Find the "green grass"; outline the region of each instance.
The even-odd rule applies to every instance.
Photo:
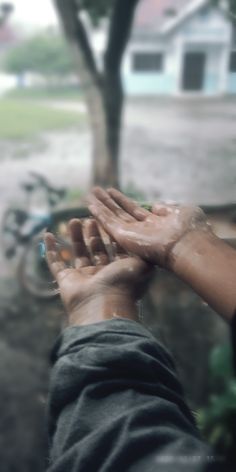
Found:
[[[7,93],[7,98],[19,99],[42,100],[69,100],[67,101],[73,100],[80,101],[83,97],[82,92],[80,92],[79,88],[74,87],[62,86],[48,86],[46,87],[37,87],[21,88],[17,88],[12,90]]]
[[[77,112],[70,112],[61,110],[57,110],[45,105],[41,105],[36,102],[29,102],[25,100],[16,100],[5,98],[0,99],[0,139],[24,139],[31,138],[44,131],[54,130],[73,127],[80,125],[85,122],[85,117]]]

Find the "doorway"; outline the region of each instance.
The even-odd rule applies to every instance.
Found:
[[[201,52],[186,52],[184,58],[182,86],[183,90],[188,91],[199,91],[203,90],[204,84],[205,72],[206,58],[206,54]]]

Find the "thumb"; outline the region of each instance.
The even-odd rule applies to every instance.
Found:
[[[158,216],[166,216],[171,212],[171,208],[168,205],[159,203],[154,203],[152,207],[152,213]]]

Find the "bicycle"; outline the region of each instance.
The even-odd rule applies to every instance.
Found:
[[[70,255],[70,249],[66,233],[66,222],[75,217],[82,218],[89,216],[86,208],[68,208],[55,210],[55,207],[66,197],[66,191],[64,188],[60,189],[56,189],[49,184],[46,178],[35,172],[30,172],[31,181],[22,184],[21,187],[26,195],[24,207],[14,207],[7,209],[3,217],[1,233],[2,244],[4,255],[8,260],[16,261],[17,269],[17,277],[22,288],[35,297],[43,299],[51,299],[58,295],[58,290],[56,282],[52,281],[45,257],[44,245],[42,241],[42,233],[46,230],[51,231],[58,235],[58,243],[64,260],[69,263]],[[43,211],[37,208],[31,209],[31,203],[34,193],[38,190],[43,190],[46,198],[47,208]]]

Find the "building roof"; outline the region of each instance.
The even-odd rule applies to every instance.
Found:
[[[167,33],[172,31],[187,19],[193,15],[198,11],[202,9],[207,5],[209,4],[209,0],[190,0],[183,10],[179,12],[179,14],[175,17],[171,18],[163,25],[161,33]]]
[[[175,17],[190,3],[192,3],[192,0],[141,0],[137,10],[135,21],[135,28],[138,32],[138,30],[150,29],[156,32],[161,29],[164,24],[169,20]]]
[[[145,32],[147,34],[161,34],[169,32],[198,10],[208,3],[209,3],[209,0],[140,0],[135,19],[134,28],[135,33],[137,34]]]

